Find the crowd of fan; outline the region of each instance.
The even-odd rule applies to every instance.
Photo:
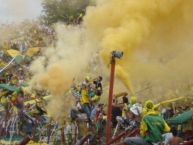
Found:
[[[113,96],[113,104],[112,108],[111,121],[113,133],[113,138],[117,135],[121,129],[128,129],[132,130],[140,127],[140,133],[139,131],[140,136],[136,137],[131,137],[127,138],[122,142],[116,145],[150,145],[156,143],[172,145],[177,145],[183,142],[182,136],[182,132],[178,131],[176,127],[167,124],[165,120],[166,120],[176,115],[175,109],[171,106],[160,107],[159,105],[155,105],[152,100],[148,100],[143,104],[137,100],[136,96],[128,96],[128,93],[124,92]],[[86,113],[86,117],[89,126],[95,125],[95,130],[99,135],[104,134],[105,130],[106,114],[104,110],[105,104],[98,103],[103,92],[102,81],[102,77],[100,76],[95,79],[93,79],[86,77],[84,81],[79,85],[73,84],[71,88],[72,95],[76,98],[76,108],[71,109],[71,118],[74,120],[82,118],[78,114],[82,113]],[[183,108],[183,109],[179,107],[182,112],[190,109],[191,107],[190,105],[189,108]],[[189,131],[189,135],[190,139],[191,134]],[[191,128],[188,129],[191,130]]]
[[[161,111],[150,99],[143,104],[137,100],[136,96],[130,96],[125,92],[117,94],[113,95],[113,102],[111,118],[112,128],[113,132],[113,136],[116,136],[121,130],[130,128],[128,129],[132,130],[140,127],[140,135],[143,137],[127,138],[119,145],[126,144],[134,144],[135,141],[138,144],[149,145],[152,143],[164,141],[162,135],[164,132],[168,132],[172,131],[173,135],[170,134],[166,136],[167,140],[166,141],[169,145],[173,145],[176,141],[178,145],[178,143],[183,142],[183,139],[178,136],[176,129],[171,126],[169,127],[164,119],[167,119],[175,115],[175,113],[172,106],[163,107]],[[101,98],[103,94],[104,89],[102,81],[103,81],[103,76],[98,76],[94,79],[87,77],[79,84],[73,83],[71,87],[71,93],[76,101],[76,105],[72,107],[70,114],[71,121],[75,121],[80,122],[83,120],[87,122],[87,126],[85,126],[89,131],[93,131],[99,135],[104,135],[105,131],[106,115],[106,104],[101,103]],[[33,104],[24,104],[24,102],[33,98],[24,94],[23,90],[16,93],[11,93],[1,90],[1,104],[4,106],[6,115],[1,113],[7,120],[12,114],[14,112],[12,106],[16,107],[19,111],[20,120],[23,122],[27,122],[27,130],[24,132],[31,135],[33,130],[33,126],[39,122],[39,117],[46,113],[46,110],[44,108],[46,104],[44,100],[42,100]],[[18,68],[18,71],[11,69],[3,74],[0,79],[0,83],[18,86],[18,87],[25,83],[26,80],[29,76],[28,65],[27,64],[21,68]],[[7,134],[5,125],[4,127],[0,126],[0,135]],[[37,90],[36,95],[40,97],[40,98],[45,95],[44,92],[39,92],[39,94]],[[187,110],[191,108],[184,108],[183,109]],[[85,135],[84,132],[80,137]],[[12,74],[12,71],[17,72]],[[22,128],[18,128],[19,131]]]
[[[131,145],[134,144],[149,145],[152,143],[164,141],[162,135],[165,132],[173,132],[173,137],[170,133],[170,138],[166,141],[169,145],[178,144],[183,141],[182,138],[177,137],[176,128],[169,127],[164,119],[167,119],[175,115],[176,113],[172,107],[163,107],[161,111],[154,105],[153,101],[149,100],[143,104],[134,96],[130,96],[125,92],[117,94],[113,95],[113,102],[111,118],[112,128],[114,137],[119,133],[119,130],[128,128],[132,130],[136,128],[140,128],[140,134],[143,138],[126,138],[121,144],[127,144]],[[86,121],[88,130],[93,131],[101,136],[105,134],[106,112],[106,104],[100,102],[103,95],[104,89],[102,81],[103,81],[103,76],[98,76],[95,78],[87,77],[79,84],[73,83],[70,90],[72,95],[76,101],[76,105],[72,107],[70,114],[71,121],[78,121],[76,122]],[[33,127],[38,124],[42,120],[39,120],[40,116],[46,114],[46,110],[44,108],[46,104],[44,99],[42,99],[34,104],[24,104],[26,101],[37,98],[41,98],[47,94],[43,91],[35,90],[35,97],[31,94],[24,93],[24,89],[19,90],[19,92],[11,92],[0,89],[0,99],[2,107],[5,109],[3,114],[1,110],[0,129],[0,135],[5,135],[9,134],[6,128],[8,128],[10,124],[4,125],[14,113],[14,107],[16,107],[18,111],[19,117],[21,122],[27,122],[27,130],[25,130],[25,134],[31,135],[33,131]],[[29,35],[27,35],[27,41],[22,40],[22,41],[17,40],[15,41],[10,40],[2,45],[0,47],[9,48],[19,50],[20,52],[24,52],[26,48],[33,44],[33,46],[40,45],[45,45],[39,42],[44,42],[38,35],[48,34],[54,36],[53,31],[45,26],[36,26],[37,30],[32,27]],[[0,84],[5,84],[18,87],[24,86],[26,81],[30,79],[29,66],[29,62],[21,65],[16,65],[12,68],[5,71],[0,75]],[[35,42],[33,37],[37,37],[38,42]],[[191,108],[182,108],[183,111],[190,109]],[[18,129],[19,133],[22,127],[22,124]],[[85,135],[84,132],[80,137]],[[33,42],[29,40],[33,38]]]

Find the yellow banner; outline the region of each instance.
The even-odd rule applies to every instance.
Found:
[[[24,102],[25,105],[30,104],[34,104],[41,99],[35,99],[33,100],[32,100]],[[43,98],[44,100],[48,100],[52,97],[50,96],[44,96]]]
[[[191,97],[180,97],[176,98],[163,101],[155,105],[155,108],[158,108],[159,106],[167,104],[181,100],[187,99],[191,99]]]
[[[32,100],[31,100],[24,102],[24,105],[30,104],[34,104],[39,101],[41,100],[39,99],[34,99]],[[52,97],[50,96],[44,96],[43,99],[47,101]],[[4,107],[2,107],[4,106],[0,107],[0,112],[3,112],[4,111]],[[6,101],[3,97],[1,101],[0,99],[1,103],[1,104],[5,102]]]

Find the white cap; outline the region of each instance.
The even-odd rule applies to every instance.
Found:
[[[142,110],[142,109],[141,105],[136,103],[137,104],[135,104],[130,107],[130,111],[134,114],[138,116],[141,114]]]

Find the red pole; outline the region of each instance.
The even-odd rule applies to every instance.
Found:
[[[114,81],[115,65],[115,59],[116,58],[112,57],[111,64],[110,80],[109,92],[108,107],[107,121],[106,128],[106,145],[108,145],[109,140],[110,142],[111,134],[111,119],[112,105],[113,93]]]

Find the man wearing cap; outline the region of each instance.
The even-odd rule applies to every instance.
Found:
[[[140,104],[139,103],[135,103],[137,104],[132,105],[129,110],[131,110],[129,112],[130,116],[129,114],[130,122],[131,123],[129,123],[132,129],[137,128],[139,127],[140,117],[142,110],[142,108]]]
[[[170,130],[169,126],[167,124],[163,118],[159,115],[159,113],[154,110],[154,105],[152,101],[150,100],[146,102],[145,101],[145,106],[146,114],[144,115],[142,120],[140,124],[140,135],[142,136],[136,137],[129,137],[124,140],[125,141],[116,145],[151,145],[155,143],[162,142],[163,138],[162,139],[162,134],[165,132],[169,132]]]

